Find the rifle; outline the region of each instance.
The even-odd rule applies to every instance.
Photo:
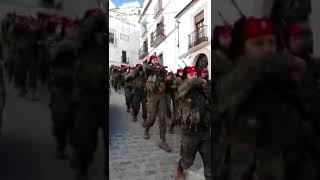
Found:
[[[220,11],[218,9],[218,12],[217,12],[220,18],[223,22],[225,25],[229,25],[228,21],[226,21],[226,20]]]
[[[231,3],[236,9],[240,15],[242,17],[246,17],[246,16],[242,11],[238,5],[236,1],[235,3],[235,0],[231,0]]]
[[[187,67],[186,63],[183,61],[182,62],[184,63],[185,67]]]

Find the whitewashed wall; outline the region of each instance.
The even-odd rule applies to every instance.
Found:
[[[109,32],[115,33],[115,44],[110,44],[109,42],[109,65],[115,64],[120,65],[122,61],[122,51],[126,51],[129,63],[129,64],[133,66],[139,62],[139,57],[138,53],[139,49],[139,36],[140,34],[138,26],[135,26],[129,25],[117,19],[110,17],[109,20]],[[121,40],[120,37],[120,33],[122,33],[129,36],[129,41]]]
[[[147,31],[148,29],[147,35],[140,39],[140,47],[144,46],[143,45],[143,41],[148,37],[148,47],[149,55],[142,60],[148,59],[151,55],[155,53],[158,55],[163,54],[163,64],[168,67],[168,71],[175,71],[177,66],[178,49],[177,48],[177,26],[175,16],[177,11],[177,7],[181,7],[180,2],[184,2],[180,0],[162,0],[162,6],[164,9],[163,13],[154,20],[154,9],[158,1],[154,0],[151,3],[145,14],[147,14],[142,18],[141,22],[147,21]],[[156,47],[151,47],[151,33],[156,30],[156,26],[159,21],[163,16],[164,20],[164,32],[167,38],[163,41]],[[144,9],[147,4],[146,0],[144,3]]]
[[[211,44],[210,46],[211,40],[211,1],[207,0],[199,0],[189,9],[182,15],[178,19],[180,23],[179,28],[179,34],[180,38],[179,47],[178,53],[181,60],[178,61],[179,65],[183,67],[184,65],[183,61],[189,66],[194,66],[196,63],[197,58],[199,54],[204,54],[207,56],[209,65],[208,64],[209,72],[211,72]],[[203,10],[204,12],[204,24],[208,26],[207,27],[208,45],[198,50],[193,52],[184,58],[181,59],[181,55],[182,56],[188,52],[188,35],[193,32],[195,31],[194,18],[198,13],[202,11]]]

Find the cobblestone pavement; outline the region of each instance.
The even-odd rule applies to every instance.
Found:
[[[150,131],[151,138],[148,140],[143,139],[143,134],[144,130],[142,126],[142,119],[140,115],[138,122],[132,122],[132,116],[126,112],[124,94],[123,92],[119,93],[112,91],[110,99],[109,114],[109,158],[110,180],[170,180],[174,179],[174,172],[175,164],[178,160],[180,156],[179,155],[180,137],[179,133],[172,135],[167,133],[167,140],[169,145],[172,149],[172,153],[167,153],[158,148],[159,134],[159,127],[157,121]],[[197,157],[193,166],[187,174],[192,174],[198,176],[204,172],[201,170],[202,162],[198,153]],[[202,180],[203,177],[198,178],[187,177],[188,179],[197,180],[197,179]]]

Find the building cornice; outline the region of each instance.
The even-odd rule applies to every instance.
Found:
[[[142,13],[140,17],[138,22],[141,23],[141,20],[143,16],[144,16],[152,1],[153,0],[149,0],[149,1]]]
[[[192,5],[193,5],[199,0],[191,0],[181,11],[177,13],[178,14],[174,17],[176,18],[180,18],[186,11],[190,9]]]

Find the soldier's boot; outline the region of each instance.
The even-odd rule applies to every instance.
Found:
[[[133,116],[133,122],[137,122],[138,118],[137,120],[137,116]]]
[[[127,106],[127,112],[130,113],[131,111],[130,110],[130,106]]]
[[[146,127],[146,123],[147,119],[145,118],[143,118],[143,122],[142,126],[145,128]]]
[[[144,134],[144,139],[150,139],[149,129],[147,128],[146,127]]]
[[[166,151],[167,152],[171,152],[171,149],[168,145],[165,140],[161,140],[159,144],[159,148],[160,148]]]
[[[170,135],[171,134],[174,134],[174,126],[171,124],[168,131]]]
[[[182,167],[178,164],[180,163],[177,163],[176,168],[175,176],[175,180],[184,180],[184,176]]]

